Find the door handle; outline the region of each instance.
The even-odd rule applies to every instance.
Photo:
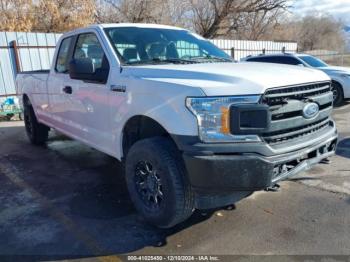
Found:
[[[126,86],[124,85],[111,85],[110,88],[111,91],[118,92],[126,92]]]
[[[72,87],[70,86],[66,86],[62,89],[63,91],[63,92],[68,94],[72,94]]]

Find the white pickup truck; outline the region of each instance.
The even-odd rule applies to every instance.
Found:
[[[260,63],[236,63],[224,52],[203,38],[184,29],[167,26],[140,24],[102,24],[80,29],[64,34],[58,43],[51,70],[21,73],[17,77],[17,86],[24,110],[26,131],[31,142],[38,145],[45,143],[52,128],[116,158],[125,164],[125,175],[131,198],[136,208],[148,222],[161,227],[170,227],[183,221],[190,216],[195,209],[205,209],[229,205],[249,195],[255,191],[274,187],[278,181],[285,179],[316,164],[334,154],[337,141],[337,130],[331,117],[332,105],[332,93],[330,89],[330,78],[321,71],[308,68]]]

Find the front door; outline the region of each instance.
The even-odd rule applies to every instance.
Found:
[[[74,135],[85,140],[87,143],[96,148],[109,154],[109,150],[112,140],[110,117],[110,107],[109,100],[110,92],[108,80],[105,83],[79,80],[70,79],[68,88],[71,89],[71,94],[68,95],[69,99],[68,103],[71,111],[70,119],[74,127],[75,133]],[[73,59],[86,58],[91,59],[93,63],[94,72],[102,68],[109,68],[109,63],[107,58],[98,38],[94,32],[79,34],[73,51]]]

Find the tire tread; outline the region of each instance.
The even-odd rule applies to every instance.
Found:
[[[168,175],[173,176],[171,177],[172,183],[173,181],[176,202],[174,215],[168,221],[164,221],[156,226],[166,228],[171,227],[185,220],[192,214],[194,207],[194,195],[189,182],[186,175],[186,172],[182,157],[176,146],[169,138],[161,137],[154,137],[141,140],[135,143],[131,148],[127,157],[128,162],[128,156],[132,156],[134,152],[142,148],[148,148],[152,154],[159,154],[158,156],[161,160],[165,162],[168,167],[173,172],[168,172]]]
[[[29,119],[32,123],[33,127],[33,134],[29,134],[27,131],[27,135],[31,143],[35,145],[44,145],[46,142],[48,138],[49,133],[49,129],[46,125],[39,123],[35,115],[33,108],[27,100],[24,104],[24,117],[27,113],[29,117]]]

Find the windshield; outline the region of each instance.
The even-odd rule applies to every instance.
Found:
[[[149,64],[176,63],[182,64],[191,63],[218,62],[233,62],[230,56],[207,40],[201,37],[184,30],[152,28],[123,27],[117,27],[104,29],[107,35],[119,57],[124,64],[132,65]]]
[[[328,65],[321,60],[312,56],[299,56],[300,60],[301,59],[306,63],[312,67],[327,67]]]

